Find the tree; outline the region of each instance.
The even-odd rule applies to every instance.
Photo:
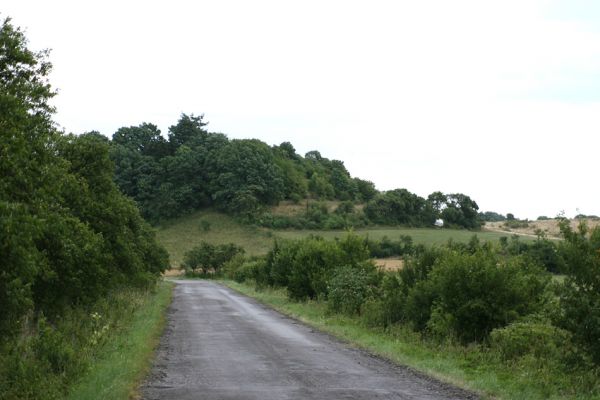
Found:
[[[469,196],[459,193],[445,195],[447,196],[446,207],[442,210],[441,215],[445,223],[452,225],[469,229],[478,229],[481,225],[478,213],[479,208],[476,202],[472,200]]]
[[[169,142],[172,148],[172,152],[176,152],[177,148],[184,144],[190,144],[190,142],[194,142],[205,139],[208,133],[204,128],[208,123],[203,121],[204,115],[197,116],[184,114],[182,114],[177,124],[169,128]]]
[[[47,52],[33,53],[27,49],[24,35],[6,19],[0,30],[0,175],[0,311],[0,337],[18,333],[24,316],[29,314],[35,317],[41,313],[52,320],[66,307],[94,301],[115,285],[152,284],[168,264],[166,251],[156,244],[153,233],[141,218],[135,204],[120,193],[113,182],[113,166],[108,155],[109,144],[105,138],[95,133],[79,136],[63,135],[56,130],[51,119],[53,109],[47,102],[55,95],[47,81],[50,65],[46,60]]]
[[[60,176],[60,163],[53,158],[53,141],[55,134],[51,117],[54,110],[49,101],[55,94],[47,81],[51,66],[47,59],[48,51],[32,52],[27,47],[27,40],[19,28],[15,28],[8,18],[3,21],[0,31],[0,177],[0,259],[0,336],[15,332],[24,314],[33,307],[32,285],[39,272],[42,254],[35,250],[35,241],[39,239],[42,224],[38,215],[50,206],[57,194],[55,183]]]
[[[161,136],[161,132],[156,125],[148,123],[143,123],[138,126],[124,127],[117,130],[113,135],[113,143],[123,146],[144,156],[150,156],[160,158],[167,155],[169,150],[167,141]]]

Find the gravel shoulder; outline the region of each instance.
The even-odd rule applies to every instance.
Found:
[[[476,395],[443,383],[340,342],[328,335],[314,330],[230,289],[211,281],[179,280],[174,291],[173,302],[168,313],[168,324],[162,339],[152,371],[141,388],[142,398],[147,400],[162,399],[427,399],[478,399]]]

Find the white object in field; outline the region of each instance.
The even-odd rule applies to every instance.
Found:
[[[443,219],[437,219],[434,224],[437,227],[442,227],[444,226],[444,222]]]

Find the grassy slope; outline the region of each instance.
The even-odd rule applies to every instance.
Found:
[[[204,240],[214,244],[220,244],[232,242],[242,246],[250,256],[264,254],[271,248],[274,238],[298,239],[313,234],[320,235],[330,239],[344,235],[346,231],[323,231],[301,230],[280,231],[241,225],[230,217],[213,211],[200,211],[171,221],[159,227],[157,236],[160,243],[164,245],[170,254],[172,264],[176,267],[182,262],[184,253]],[[355,231],[361,235],[367,235],[371,238],[380,239],[385,235],[392,239],[398,239],[400,235],[410,235],[415,243],[432,244],[442,244],[450,239],[466,242],[476,233],[463,230],[411,228],[368,228]],[[483,240],[497,241],[504,234],[493,232],[476,232],[477,236]],[[206,231],[202,230],[201,221],[206,221],[210,223],[210,229]]]
[[[169,282],[163,282],[158,287],[156,294],[149,296],[147,301],[139,309],[130,323],[129,329],[106,344],[103,356],[94,363],[81,382],[74,387],[67,398],[71,400],[104,399],[126,400],[135,396],[135,390],[149,369],[154,351],[159,341],[165,322],[165,311],[170,303],[173,284]]]
[[[557,374],[549,367],[532,364],[505,365],[496,356],[477,347],[464,347],[447,343],[443,344],[422,340],[419,335],[406,328],[399,326],[389,331],[367,328],[361,322],[359,318],[328,314],[324,303],[311,301],[299,303],[288,300],[284,290],[269,289],[257,291],[251,286],[228,281],[222,281],[227,285],[309,325],[348,341],[352,344],[447,382],[479,393],[485,398],[492,398],[521,400],[564,399],[598,399],[598,396],[585,394],[576,377],[567,377],[561,374]]]

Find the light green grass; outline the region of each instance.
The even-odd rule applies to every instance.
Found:
[[[477,232],[464,230],[444,229],[414,228],[382,228],[372,228],[358,229],[354,231],[357,235],[365,236],[377,240],[381,239],[385,236],[393,240],[398,240],[401,235],[407,235],[412,237],[415,244],[438,245],[446,243],[451,239],[458,242],[468,242],[474,234],[482,241],[498,241],[500,237],[510,235],[500,233],[483,231]],[[297,239],[311,234],[318,235],[331,239],[341,237],[345,235],[346,231],[316,231],[311,230],[291,231],[277,231],[276,236],[289,239]]]
[[[266,254],[273,244],[274,238],[297,239],[302,238],[312,234],[331,239],[344,236],[347,231],[289,230],[272,230],[250,226],[240,224],[229,216],[213,211],[203,210],[168,222],[158,227],[157,237],[159,241],[168,251],[170,255],[172,266],[177,267],[182,263],[184,254],[202,241],[206,241],[213,244],[225,244],[231,242],[243,247],[248,255],[259,255]],[[445,243],[450,239],[461,242],[467,242],[473,235],[477,235],[481,240],[498,241],[500,237],[509,235],[495,232],[474,232],[463,230],[412,228],[371,228],[354,230],[357,234],[375,239],[380,239],[385,236],[396,241],[402,235],[410,235],[415,243],[428,245]],[[210,229],[205,231],[202,227],[202,221],[210,222]],[[525,237],[521,240],[532,240]]]
[[[525,400],[560,399],[599,399],[598,395],[589,395],[581,386],[577,376],[566,376],[559,372],[555,373],[550,367],[540,366],[535,360],[530,363],[508,365],[504,364],[492,353],[481,347],[465,347],[450,343],[429,342],[405,327],[397,326],[387,331],[365,327],[359,318],[328,314],[325,303],[312,301],[299,303],[288,300],[284,290],[267,289],[258,291],[251,286],[230,281],[221,282],[244,294],[251,296],[283,313],[300,320],[318,329],[345,340],[354,345],[444,381],[475,392],[486,398]]]
[[[184,254],[202,241],[206,241],[212,244],[225,244],[231,242],[243,247],[248,255],[256,255],[265,254],[271,247],[273,243],[272,234],[266,229],[243,225],[237,222],[233,218],[221,213],[203,210],[165,223],[158,228],[157,239],[169,252],[172,266],[177,267],[182,263]],[[202,221],[210,222],[210,230],[204,231],[201,226]]]
[[[66,399],[73,400],[87,400],[98,399],[125,400],[135,397],[137,388],[143,378],[149,370],[154,352],[165,324],[165,311],[170,303],[173,283],[169,282],[163,282],[158,285],[156,293],[150,295],[136,312],[127,329],[107,343],[101,357],[93,363],[90,369],[80,382],[73,387]]]

